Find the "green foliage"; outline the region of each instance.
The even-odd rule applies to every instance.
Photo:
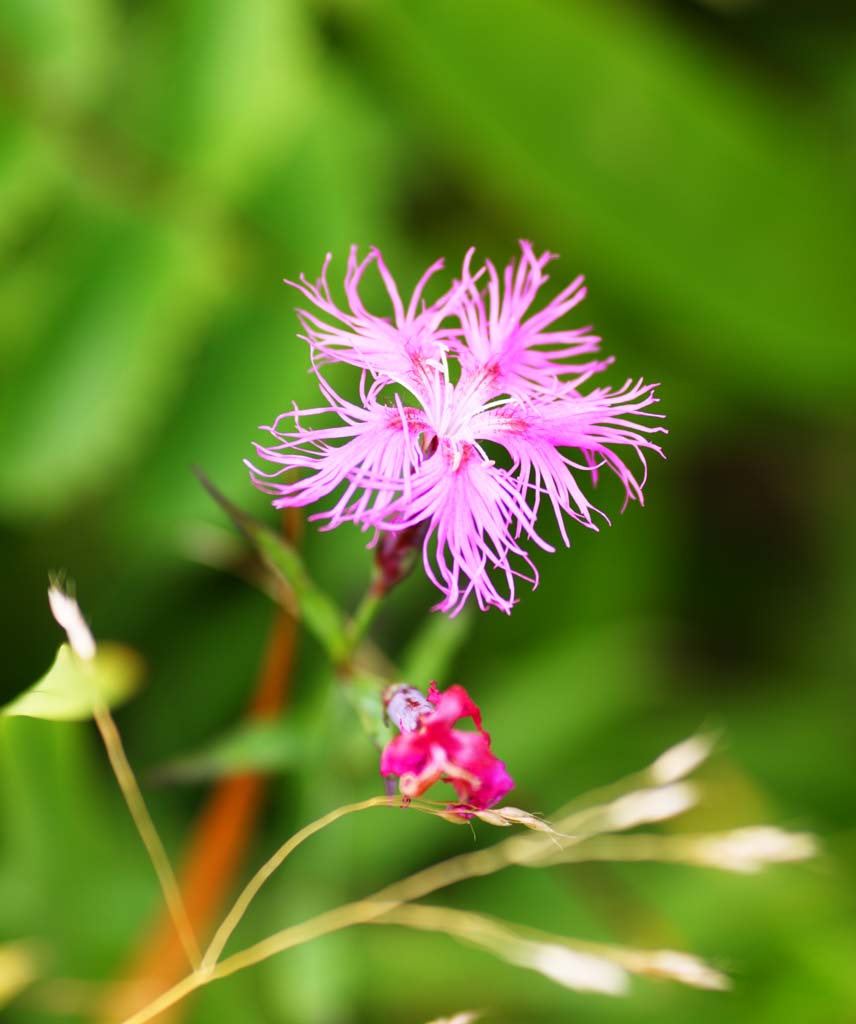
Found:
[[[329,938],[211,987],[189,1010],[188,1021],[423,1021],[482,1006],[499,1022],[843,1021],[853,1005],[854,916],[852,682],[856,572],[851,461],[854,399],[852,244],[854,233],[854,15],[827,4],[634,4],[618,0],[499,0],[162,2],[8,0],[0,6],[0,545],[5,601],[0,737],[0,944],[33,939],[51,976],[102,981],[119,976],[151,923],[158,895],[146,860],[89,724],[26,720],[20,708],[89,711],[66,655],[28,695],[17,696],[52,650],[43,590],[47,570],[64,567],[79,581],[96,635],[124,637],[146,656],[149,685],[116,716],[168,849],[177,857],[200,802],[197,783],[247,771],[270,772],[270,799],[242,870],[255,866],[291,832],[333,806],[380,790],[375,750],[354,724],[354,704],[382,743],[378,680],[393,671],[371,646],[356,659],[345,696],[331,689],[328,659],[347,648],[348,617],[370,580],[368,536],[307,526],[300,542],[288,547],[241,461],[280,411],[318,401],[284,277],[316,276],[328,250],[335,287],[352,243],[379,244],[406,289],[441,254],[453,271],[469,244],[504,264],[522,235],[563,256],[550,267],[554,285],[584,270],[592,291],[571,325],[593,322],[618,360],[611,383],[642,375],[661,380],[669,461],[651,466],[646,508],[618,516],[620,497],[605,479],[597,490],[615,525],[597,535],[575,530],[571,550],[536,554],[542,582],[506,617],[494,612],[449,620],[427,612],[435,596],[418,569],[383,608],[371,637],[409,683],[466,684],[517,784],[514,803],[544,812],[635,767],[699,725],[721,728],[725,754],[708,769],[706,798],[692,828],[770,820],[820,832],[829,853],[821,868],[785,867],[759,879],[717,877],[691,868],[601,865],[505,875],[449,891],[448,901],[589,939],[691,948],[733,972],[737,986],[728,997],[640,981],[626,1003],[573,995],[441,937],[378,927]],[[247,941],[469,846],[471,832],[405,811],[344,821],[289,863],[240,929]],[[246,725],[244,712],[260,672],[274,608],[259,592],[253,544],[305,618],[287,704],[275,722]],[[36,983],[3,1009],[11,1024],[57,1020]],[[103,644],[104,684],[131,694],[135,657]],[[235,503],[218,508],[191,473],[196,465]],[[233,530],[233,543],[214,543],[214,527]]]
[[[74,654],[66,643],[60,646],[52,666],[44,676],[12,701],[0,708],[0,716],[21,716],[59,721],[76,721],[91,718],[94,708],[100,705],[114,707],[123,703],[132,696],[140,684],[143,673],[142,658],[133,650],[121,644],[101,644],[92,660],[83,660]]]
[[[208,744],[204,748],[168,762],[151,773],[160,782],[202,782],[249,772],[276,772],[291,771],[298,767],[306,754],[302,731],[295,722],[286,720],[273,722],[261,721],[243,725]]]

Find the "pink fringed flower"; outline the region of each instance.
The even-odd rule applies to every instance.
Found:
[[[423,300],[423,292],[431,277],[443,268],[444,260],[438,260],[428,268],[418,283],[406,308],[395,283],[378,250],[372,247],[364,260],[358,262],[357,247],[351,247],[344,285],[349,311],[342,310],[332,299],[326,276],[332,254],[327,255],[319,281],[313,285],[302,275],[298,282],[286,281],[303,294],[328,320],[323,320],[315,313],[300,309],[299,317],[305,333],[299,337],[308,342],[318,363],[344,362],[369,371],[383,379],[411,385],[431,370],[450,345],[454,330],[441,325],[455,309],[465,289],[465,284],[456,284],[440,299],[428,307]],[[359,287],[366,270],[372,263],[376,264],[391,304],[394,318],[380,317],[367,311],[359,294]]]
[[[554,330],[554,324],[585,297],[580,277],[537,312],[530,310],[544,281],[549,252],[538,257],[525,241],[520,261],[499,274],[489,261],[481,271],[471,272],[472,251],[466,256],[461,277],[439,301],[427,306],[421,293],[441,262],[428,269],[406,307],[378,251],[360,263],[352,250],[345,283],[349,311],[333,303],[324,273],[319,283],[294,285],[323,313],[300,313],[325,405],[283,413],[268,430],[273,442],[255,448],[270,470],[248,463],[256,486],[273,495],[275,507],[312,505],[336,492],[333,506],[312,516],[331,528],[348,521],[382,535],[407,532],[421,540],[425,571],[444,596],[436,608],[455,615],[472,593],[479,607],[513,608],[517,578],[538,582],[528,545],[553,550],[535,530],[542,499],[548,499],[567,546],[566,518],[596,531],[595,515],[609,521],[586,497],[579,480],[607,467],[620,479],[627,500],[642,500],[646,449],[663,454],[649,436],[664,429],[652,423],[655,385],[629,380],[621,388],[598,387],[584,393],[583,388],[612,361],[592,358],[600,341],[587,330]],[[358,293],[359,282],[369,264],[376,263],[393,309],[392,321],[367,312]],[[362,370],[358,401],[347,401],[323,377],[323,363],[347,361]],[[638,458],[641,472],[632,470],[623,453],[629,450]]]
[[[427,701],[418,690],[409,686],[398,686],[386,696],[387,716],[401,729],[401,734],[390,741],[382,753],[380,767],[381,775],[398,775],[400,793],[409,798],[418,797],[437,781],[449,782],[455,787],[459,803],[451,808],[464,815],[493,806],[513,788],[514,783],[505,766],[490,750],[490,735],[482,727],[480,710],[462,686],[454,685],[441,693],[432,681]],[[462,718],[471,718],[477,731],[466,731],[453,728]]]
[[[525,400],[540,392],[555,394],[561,387],[561,382],[570,378],[582,379],[609,366],[612,358],[577,363],[571,361],[597,352],[601,341],[588,327],[571,330],[548,330],[587,296],[582,276],[578,276],[540,311],[527,316],[541,286],[549,280],[543,269],[556,255],[546,252],[538,258],[529,242],[521,241],[521,262],[507,266],[501,278],[491,261],[485,261],[487,288],[479,288],[480,274],[469,273],[470,254],[464,264],[465,296],[460,308],[461,335],[452,344],[465,376],[490,375],[494,390],[507,393]]]

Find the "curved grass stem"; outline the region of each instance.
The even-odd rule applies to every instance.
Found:
[[[256,873],[244,889],[216,932],[202,958],[201,967],[203,971],[213,968],[230,937],[244,915],[250,904],[265,883],[299,845],[330,824],[349,814],[379,806],[402,806],[402,799],[397,797],[377,796],[337,808],[301,829],[282,845]]]
[[[127,758],[119,731],[109,710],[102,704],[96,704],[93,709],[93,716],[105,747],[113,771],[137,830],[149,856],[162,890],[164,898],[175,927],[192,968],[197,969],[201,962],[201,952],[174,873],[165,849],[150,815],[133,771]]]
[[[294,848],[322,828],[349,813],[375,806],[401,806],[401,800],[375,797],[362,802],[339,808],[296,833],[260,870],[241,895],[204,956],[204,965],[126,1020],[122,1024],[144,1024],[200,987],[257,964],[281,952],[335,931],[356,925],[374,922],[401,905],[466,879],[494,873],[514,863],[526,863],[527,859],[519,843],[525,842],[528,849],[533,841],[540,846],[545,837],[513,837],[485,849],[461,854],[429,867],[380,890],[365,899],[340,906],[282,930],[217,963],[216,959],[252,899],[264,883]],[[440,815],[444,813],[432,807],[414,804],[417,809]]]

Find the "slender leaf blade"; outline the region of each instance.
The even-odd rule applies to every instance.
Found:
[[[288,771],[301,762],[305,753],[305,745],[300,738],[302,734],[294,721],[258,721],[246,723],[217,738],[199,750],[169,761],[156,771],[155,776],[158,781],[187,783],[211,780],[244,773],[267,773]]]
[[[300,615],[306,626],[327,651],[334,663],[341,661],[347,649],[346,617],[333,600],[315,584],[308,572],[299,553],[286,539],[263,524],[231,502],[209,480],[197,467],[196,474],[209,494],[223,510],[256,551],[264,564],[273,575],[277,584],[284,588],[283,602],[291,613]]]

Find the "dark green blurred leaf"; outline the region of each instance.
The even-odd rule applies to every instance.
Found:
[[[173,759],[152,772],[152,777],[158,781],[187,783],[205,781],[250,772],[283,772],[292,770],[306,754],[302,725],[292,720],[267,722],[249,722],[207,745],[199,751]]]
[[[554,249],[561,239],[573,239],[573,260],[562,273],[569,279],[583,265],[594,280],[612,281],[614,299],[659,324],[658,344],[729,386],[774,394],[804,408],[826,396],[852,396],[856,359],[850,337],[856,302],[850,279],[854,202],[850,167],[837,158],[836,142],[818,129],[813,109],[777,92],[749,64],[741,65],[657,4],[482,0],[462,5],[452,0],[416,5],[386,0],[358,9],[366,71],[414,141],[428,133],[435,144],[434,159],[443,161],[461,188],[499,196],[517,230]],[[810,338],[819,339],[815,357],[805,351]],[[633,376],[645,368],[626,366]]]
[[[62,721],[84,720],[91,717],[95,701],[113,708],[129,699],[139,687],[143,674],[143,662],[137,652],[123,645],[107,643],[99,645],[94,658],[88,662],[75,655],[66,643],[60,647],[53,665],[39,681],[0,710],[0,715],[29,717]]]

